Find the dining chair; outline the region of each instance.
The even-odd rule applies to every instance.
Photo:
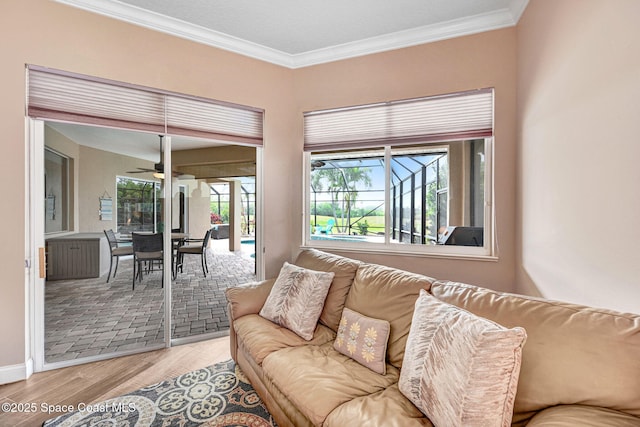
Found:
[[[104,232],[108,241],[110,250],[110,263],[109,272],[107,278],[107,284],[109,282],[111,275],[113,265],[113,261],[115,257],[115,268],[113,271],[113,277],[115,278],[117,271],[119,258],[123,256],[129,256],[133,255],[133,247],[130,245],[122,246],[118,245],[123,241],[118,240],[113,230],[109,229],[110,230],[104,230]]]
[[[187,239],[185,245],[179,246],[177,250],[178,254],[178,259],[177,261],[179,266],[180,272],[182,272],[184,263],[183,261],[184,255],[200,255],[201,259],[201,264],[204,276],[205,278],[208,272],[207,257],[207,251],[209,244],[211,233],[211,229],[208,229],[202,239]],[[191,242],[201,242],[198,244],[188,244]]]
[[[158,233],[150,234],[132,233],[133,252],[134,258],[133,278],[132,289],[135,289],[135,285],[136,279],[142,282],[142,273],[146,270],[148,272],[152,271],[155,263],[159,262],[160,268],[162,272],[162,288],[164,281],[163,254],[163,233]]]

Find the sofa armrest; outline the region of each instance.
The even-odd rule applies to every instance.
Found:
[[[268,297],[275,282],[275,278],[259,282],[254,282],[245,284],[237,287],[227,288],[225,294],[228,304],[227,310],[229,319],[230,349],[232,358],[237,361],[237,353],[238,347],[237,342],[237,338],[234,327],[234,320],[246,315],[259,313]]]
[[[237,287],[233,287],[225,289],[225,295],[229,304],[230,308],[229,316],[233,319],[237,319],[248,314],[258,314],[270,293],[276,279],[270,279],[265,281],[248,283]]]

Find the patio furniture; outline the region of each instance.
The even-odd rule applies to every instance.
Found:
[[[132,233],[132,237],[134,261],[132,289],[135,289],[135,285],[136,279],[142,280],[142,274],[145,269],[148,272],[152,271],[156,262],[159,262],[160,269],[162,272],[162,287],[164,279],[163,258],[163,233],[144,234],[140,233]],[[143,264],[145,268],[143,269]]]
[[[335,220],[331,217],[327,222],[326,226],[324,227],[320,226],[316,226],[316,231],[318,231],[322,234],[327,234],[331,233],[332,229],[335,224]]]
[[[205,234],[203,239],[186,239],[187,245],[179,246],[177,250],[178,254],[178,258],[177,262],[181,273],[183,270],[183,258],[185,254],[190,255],[200,255],[201,259],[201,264],[204,276],[205,277],[208,272],[208,268],[206,256],[211,235],[212,229],[208,229]],[[200,244],[187,244],[191,242],[200,242]]]
[[[178,249],[183,246],[189,237],[189,233],[180,232],[179,229],[172,229],[171,237],[172,243],[172,279],[176,279],[178,270],[181,266],[181,261],[179,256]]]
[[[118,240],[113,230],[109,229],[110,230],[104,230],[109,245],[110,251],[110,261],[109,272],[107,278],[107,282],[108,284],[110,279],[113,263],[114,257],[116,261],[115,268],[113,271],[113,277],[115,278],[117,272],[118,262],[120,257],[125,256],[129,256],[133,255],[133,247],[129,245],[123,246],[119,246],[119,242],[120,243],[124,241]]]
[[[228,239],[229,237],[229,224],[214,224],[213,226],[212,224],[211,234],[211,238],[216,239]]]

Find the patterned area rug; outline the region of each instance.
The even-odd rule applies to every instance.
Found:
[[[179,377],[149,386],[119,397],[95,404],[90,405],[84,410],[63,415],[45,422],[42,427],[78,427],[82,426],[145,427],[178,427],[199,426],[222,427],[278,427],[255,391],[232,360],[190,372]]]

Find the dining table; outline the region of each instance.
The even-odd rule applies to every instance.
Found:
[[[177,271],[180,266],[179,262],[179,258],[177,255],[177,249],[184,244],[187,239],[189,239],[190,235],[189,233],[181,232],[171,232],[172,250],[173,248],[172,259],[172,277],[174,280],[177,276]],[[150,231],[134,231],[134,233],[139,234],[155,234]],[[121,239],[124,240],[130,240],[130,236],[122,236]]]

